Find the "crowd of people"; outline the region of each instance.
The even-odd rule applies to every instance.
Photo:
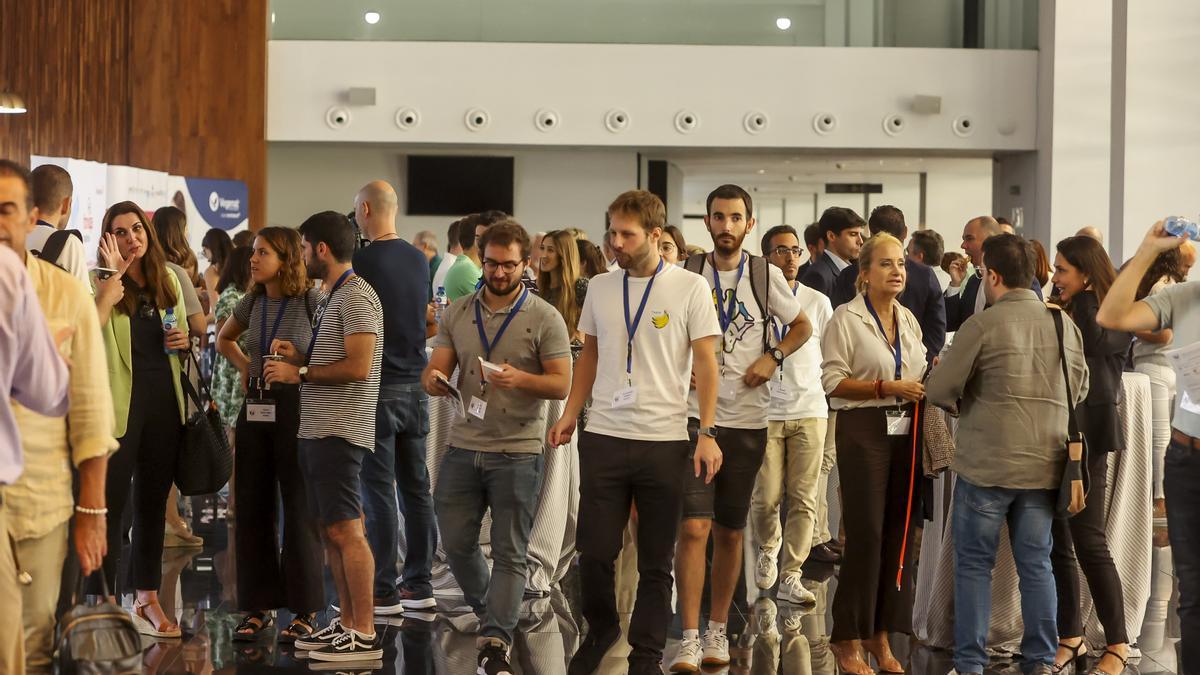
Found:
[[[0,384],[11,403],[0,407],[0,527],[14,544],[0,548],[0,604],[21,608],[21,621],[0,622],[0,672],[48,669],[61,592],[83,574],[95,594],[133,593],[132,619],[142,634],[172,639],[181,628],[159,603],[163,546],[201,544],[177,512],[176,483],[192,379],[207,377],[235,458],[229,512],[236,510],[237,640],[262,640],[282,608],[292,617],[276,634],[316,662],[367,662],[383,655],[375,618],[436,608],[431,572],[439,541],[468,607],[478,616],[478,673],[507,674],[549,450],[567,445],[578,458],[578,483],[569,498],[586,635],[567,668],[571,675],[594,673],[620,636],[617,562],[629,529],[637,555],[636,599],[626,632],[632,674],[689,672],[730,663],[728,624],[747,536],[756,555],[750,575],[762,593],[802,607],[817,602],[802,570],[809,559],[840,566],[830,645],[841,673],[905,672],[888,635],[913,633],[915,539],[930,505],[928,420],[947,411],[958,420],[953,456],[934,459],[957,476],[950,516],[955,554],[955,672],[982,673],[987,664],[991,582],[1002,524],[1007,526],[1020,581],[1024,671],[1055,674],[1081,665],[1092,647],[1102,652],[1090,673],[1119,675],[1129,657],[1121,583],[1106,540],[1103,505],[1109,456],[1126,445],[1117,416],[1123,370],[1137,368],[1152,381],[1155,499],[1145,512],[1167,517],[1181,593],[1183,672],[1200,672],[1195,525],[1200,411],[1176,385],[1166,352],[1200,341],[1200,287],[1185,281],[1195,250],[1156,224],[1119,275],[1095,231],[1058,241],[1054,258],[991,215],[965,222],[957,258],[932,229],[910,233],[900,208],[879,205],[867,217],[835,206],[803,230],[780,224],[761,232],[759,257],[746,250],[747,237],[760,237],[751,194],[737,185],[719,185],[706,198],[707,251],[687,244],[656,195],[636,189],[614,197],[600,246],[576,228],[533,234],[499,210],[468,215],[450,224],[444,254],[431,231],[404,242],[396,230],[399,196],[385,181],[368,182],[355,196],[353,214],[317,212],[295,228],[269,226],[235,239],[216,229],[203,237],[204,271],[188,245],[185,214],[171,206],[148,215],[132,201],[113,204],[104,216],[94,271],[80,239],[64,229],[71,212],[71,177],[59,167],[0,163]],[[426,461],[432,396],[459,400],[434,488]],[[1070,445],[1083,440],[1088,451],[1075,470],[1090,477],[1090,489],[1072,514],[1059,501]],[[1105,645],[1084,644],[1080,569],[1104,630]],[[830,521],[830,474],[840,476],[841,527]],[[677,614],[683,631],[677,650],[663,660],[668,628]],[[209,325],[216,325],[212,368],[199,367]],[[491,514],[488,554],[479,545],[485,514]]]

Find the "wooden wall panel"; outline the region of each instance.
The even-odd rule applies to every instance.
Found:
[[[250,186],[250,226],[259,228],[265,220],[266,158],[265,124],[267,0],[0,0],[0,89],[9,89],[23,96],[31,112],[23,115],[0,115],[0,155],[26,162],[30,154],[68,156],[166,171],[177,175],[240,179]]]

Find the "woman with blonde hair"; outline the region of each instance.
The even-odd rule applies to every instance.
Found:
[[[578,248],[575,237],[568,230],[557,230],[544,235],[537,254],[539,261],[538,287],[543,298],[557,309],[564,319],[573,344],[582,342],[578,329],[580,313],[588,285],[588,279],[581,274]]]
[[[874,673],[861,654],[862,647],[876,659],[880,673],[904,672],[888,644],[888,632],[912,634],[913,585],[911,560],[915,530],[913,503],[919,463],[910,435],[916,402],[925,396],[922,380],[927,364],[922,332],[916,317],[897,300],[906,283],[905,253],[900,241],[882,232],[864,243],[859,256],[858,296],[835,310],[822,339],[822,382],[833,409],[837,410],[836,440],[846,538],[845,553],[832,609],[833,623],[830,645],[841,671],[861,675]]]
[[[275,339],[290,341],[301,354],[307,350],[313,334],[311,324],[320,296],[306,275],[300,234],[292,228],[268,227],[258,231],[250,258],[251,290],[241,299],[219,334],[217,350],[239,370],[248,394],[236,422],[234,498],[238,506],[236,534],[238,607],[247,613],[234,631],[233,640],[255,640],[272,622],[268,612],[287,606],[295,617],[279,636],[284,642],[311,636],[317,626],[315,613],[325,607],[322,576],[322,553],[314,518],[310,512],[298,459],[297,436],[300,418],[300,386],[276,383],[267,386],[262,377],[264,363],[272,357],[269,347]],[[277,502],[282,504],[282,533],[278,532]],[[269,420],[258,415],[265,407],[270,409]]]
[[[184,398],[180,381],[181,353],[190,348],[187,331],[180,328],[185,312],[182,289],[176,275],[167,267],[164,253],[143,210],[128,200],[111,206],[103,217],[98,257],[103,265],[118,272],[96,284],[96,303],[103,337],[119,447],[108,463],[106,493],[109,509],[108,550],[103,569],[111,590],[116,593],[115,580],[122,549],[124,529],[120,525],[126,505],[132,502],[133,514],[131,564],[136,599],[133,609],[133,622],[141,633],[155,637],[180,637],[180,628],[159,604],[167,497],[174,479],[184,424]],[[168,329],[164,320],[173,312],[175,325]]]

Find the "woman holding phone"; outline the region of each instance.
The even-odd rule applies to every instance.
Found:
[[[109,507],[108,554],[104,561],[104,573],[112,592],[116,593],[115,576],[122,548],[122,519],[126,503],[133,501],[132,573],[136,596],[132,618],[140,633],[156,637],[172,638],[181,636],[179,625],[164,612],[157,599],[160,586],[167,497],[174,479],[184,420],[184,399],[180,382],[181,363],[178,353],[189,348],[188,332],[178,326],[186,317],[182,290],[175,275],[167,268],[164,254],[144,212],[135,203],[126,201],[110,206],[103,219],[99,256],[104,266],[117,272],[96,284],[96,304],[102,328],[119,445],[118,451],[108,460],[106,495]]]
[[[294,229],[268,226],[257,233],[250,259],[251,288],[222,327],[217,342],[217,351],[239,370],[247,394],[235,427],[235,470],[234,497],[239,509],[235,539],[237,549],[238,607],[247,613],[234,631],[234,640],[253,640],[273,622],[269,612],[287,606],[296,616],[280,634],[281,642],[307,637],[314,632],[317,612],[325,607],[322,573],[323,557],[315,522],[309,511],[297,454],[297,435],[300,417],[299,385],[266,384],[262,377],[264,361],[273,357],[268,348],[275,339],[290,341],[301,352],[307,349],[312,337],[311,319],[320,297],[305,272],[300,234]],[[278,546],[276,485],[282,500],[282,551]]]

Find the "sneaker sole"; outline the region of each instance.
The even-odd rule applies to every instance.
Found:
[[[710,657],[704,657],[701,662],[701,666],[726,666],[730,664],[730,658]]]
[[[382,660],[364,660],[351,663],[323,662],[310,662],[309,669],[313,671],[344,671],[348,669],[352,671],[362,670],[367,671],[379,670],[383,668],[383,664]]]
[[[678,662],[670,666],[669,672],[674,673],[692,673],[700,671],[700,666],[698,665],[685,662]]]
[[[475,670],[476,675],[487,675],[483,667],[477,667],[476,672]],[[511,670],[505,671],[509,673],[511,673],[515,672],[510,669]]]
[[[404,609],[427,609],[436,607],[437,602],[435,598],[429,597],[430,598],[425,598],[409,600],[403,599],[399,602]]]
[[[404,606],[399,604],[394,605],[382,606],[376,606],[373,611],[374,616],[396,616],[404,613]]]
[[[344,663],[378,660],[382,659],[383,651],[380,647],[375,649],[341,653],[331,653],[316,651],[309,652],[309,658],[314,661]]]

